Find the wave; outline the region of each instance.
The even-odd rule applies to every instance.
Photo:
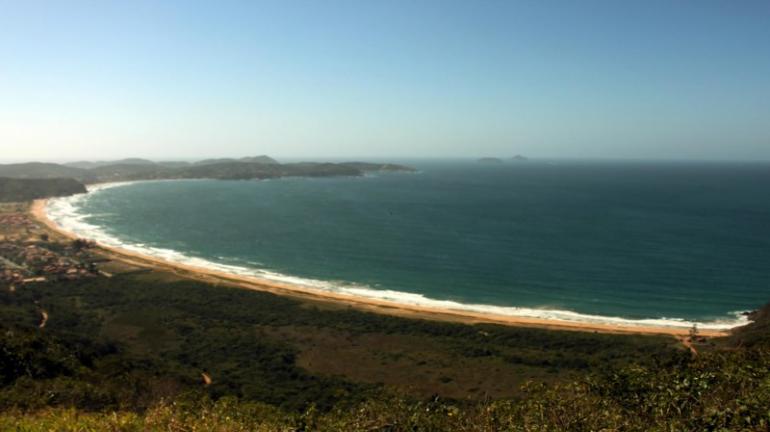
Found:
[[[176,250],[152,246],[141,243],[122,240],[101,227],[88,222],[89,218],[96,215],[81,213],[80,209],[89,198],[103,190],[130,185],[138,182],[123,182],[94,185],[88,188],[89,193],[67,197],[50,199],[46,206],[47,217],[65,230],[109,247],[114,247],[170,262],[242,276],[250,277],[333,293],[418,307],[510,317],[531,318],[574,323],[610,325],[628,327],[648,327],[689,328],[696,326],[701,329],[726,330],[748,324],[749,320],[743,311],[730,312],[730,318],[708,321],[693,321],[680,318],[670,318],[666,317],[637,319],[587,314],[566,310],[517,307],[462,303],[454,301],[429,298],[421,294],[383,289],[341,281],[320,280],[293,276],[258,268],[227,264],[189,255]],[[259,263],[249,262],[253,266]],[[225,256],[218,259],[226,260]]]

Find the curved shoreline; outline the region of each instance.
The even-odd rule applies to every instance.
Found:
[[[687,336],[690,328],[666,326],[595,323],[485,313],[463,310],[415,305],[342,293],[338,293],[270,280],[253,276],[239,275],[182,263],[169,261],[113,246],[97,243],[100,250],[105,254],[116,260],[142,267],[168,271],[184,277],[209,282],[222,283],[241,288],[270,292],[279,295],[355,307],[360,310],[406,317],[472,323],[489,323],[560,330],[586,331],[607,333],[658,334],[676,336]],[[46,210],[47,200],[35,200],[30,209],[31,215],[52,231],[66,238],[74,239],[80,236],[64,229],[48,217]],[[716,337],[729,335],[731,330],[699,329],[699,336]]]

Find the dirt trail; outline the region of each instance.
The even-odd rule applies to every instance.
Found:
[[[41,321],[39,325],[39,328],[43,329],[45,327],[49,317],[48,313],[45,311],[41,311]]]

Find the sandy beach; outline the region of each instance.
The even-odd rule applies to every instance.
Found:
[[[98,244],[102,254],[111,259],[146,268],[170,272],[182,277],[246,289],[258,290],[301,299],[353,307],[360,310],[404,317],[470,323],[488,323],[562,330],[610,333],[651,334],[661,334],[681,337],[689,335],[689,329],[676,327],[599,324],[478,313],[462,310],[432,308],[336,293],[247,276],[236,275],[215,270],[167,261],[115,247]],[[46,200],[35,200],[30,209],[31,215],[54,233],[73,240],[79,236],[63,229],[48,217],[46,211]],[[699,329],[699,336],[716,337],[728,335],[730,330]]]

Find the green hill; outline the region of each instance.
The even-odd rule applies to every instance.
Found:
[[[28,179],[6,178],[0,177],[0,202],[17,202],[28,201],[36,199],[63,196],[67,196],[86,192],[85,186],[76,180],[67,178],[59,179]]]
[[[277,165],[257,163],[250,163],[235,161],[229,162],[216,162],[201,164],[196,164],[179,170],[178,175],[183,178],[200,178],[223,179],[259,179],[279,177],[282,176],[283,171],[281,167]]]
[[[111,165],[154,165],[155,162],[146,159],[136,158],[128,158],[126,159],[117,160],[111,161],[80,161],[62,164],[66,166],[85,169],[91,169]]]
[[[417,171],[414,168],[402,165],[388,163],[380,164],[376,163],[358,162],[344,162],[339,165],[342,165],[356,169],[365,172],[413,172]]]
[[[415,171],[403,165],[358,162],[340,163],[317,163],[309,162],[281,164],[265,155],[238,159],[209,159],[192,164],[185,162],[163,162],[157,163],[143,159],[128,159],[110,162],[94,162],[82,161],[63,165],[47,163],[32,163],[0,165],[0,177],[17,178],[72,178],[84,183],[164,179],[194,179],[198,178],[240,180],[273,178],[290,176],[303,177],[348,176],[359,176],[372,171],[392,172],[399,171]]]
[[[97,178],[99,182],[141,180],[164,179],[177,177],[177,169],[162,166],[154,164],[149,165],[145,164],[117,164],[115,165],[107,165],[94,168],[89,170],[90,174]]]
[[[261,156],[249,157],[245,157],[238,160],[244,162],[251,163],[274,164],[279,164],[278,161],[266,155],[259,155]]]
[[[30,162],[29,163],[9,164],[4,165],[0,164],[0,177],[13,178],[73,178],[82,181],[92,181],[97,178],[86,169],[70,167],[62,165],[50,163]]]
[[[269,164],[279,164],[279,162],[272,158],[268,156],[264,155],[252,157],[244,157],[239,159],[233,158],[227,158],[207,159],[195,162],[194,165],[208,165],[215,164],[232,163],[239,162],[246,163]]]

